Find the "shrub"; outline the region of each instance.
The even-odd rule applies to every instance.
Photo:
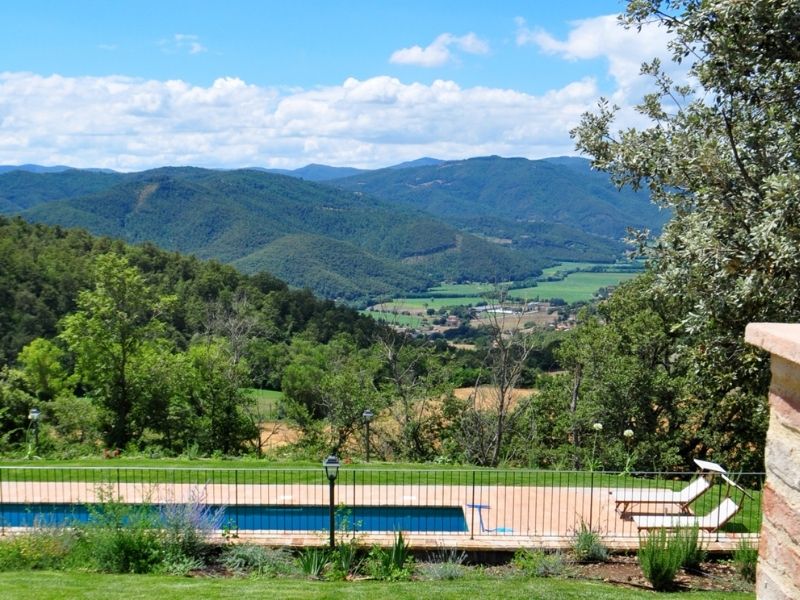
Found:
[[[675,538],[675,542],[681,549],[682,557],[681,566],[685,569],[698,569],[701,563],[705,560],[707,553],[699,538],[699,527],[680,529],[676,534]]]
[[[325,548],[307,548],[302,551],[298,557],[298,562],[302,572],[309,577],[319,578],[322,574],[329,561],[328,552]]]
[[[192,488],[189,493],[189,497],[187,503],[178,503],[172,502],[163,504],[160,508],[161,525],[163,529],[165,551],[168,556],[177,559],[184,557],[197,560],[202,559],[208,544],[208,538],[213,531],[221,529],[224,516],[224,507],[220,507],[215,510],[205,503],[205,491],[197,488]]]
[[[161,525],[157,513],[149,503],[132,505],[124,504],[107,490],[99,489],[98,496],[103,502],[98,507],[90,506],[91,521],[80,526],[80,537],[75,549],[77,562],[103,572],[118,573],[148,573],[157,570],[164,557]]]
[[[341,543],[333,552],[331,556],[332,569],[331,574],[331,578],[337,580],[342,580],[355,573],[360,569],[360,563],[358,559],[359,549],[356,539],[354,539],[346,543]]]
[[[564,556],[561,552],[547,552],[541,549],[521,549],[515,553],[512,563],[515,567],[521,570],[525,575],[533,577],[554,577],[563,575],[567,571],[568,564]]]
[[[744,580],[750,583],[754,583],[756,579],[756,572],[758,557],[758,549],[752,546],[747,539],[741,539],[736,550],[735,550],[733,559],[738,573]]]
[[[421,574],[428,579],[435,580],[452,580],[460,578],[464,576],[465,572],[463,565],[467,557],[466,553],[454,548],[441,548],[431,555],[432,562],[426,563],[420,566]]]
[[[78,538],[72,531],[56,528],[42,527],[25,534],[19,535],[0,541],[0,571],[39,569],[59,569],[63,567]]]
[[[683,561],[684,555],[683,549],[680,543],[676,543],[676,537],[668,534],[666,530],[660,529],[648,533],[647,537],[640,544],[638,555],[639,563],[643,573],[654,589],[658,591],[670,589],[674,583],[675,576]]]
[[[225,547],[221,559],[221,564],[235,574],[240,575],[275,576],[281,574],[287,574],[292,572],[292,557],[286,549],[275,549],[253,544],[236,544]]]
[[[401,532],[397,532],[394,537],[394,541],[392,546],[388,551],[378,546],[374,546],[371,550],[367,559],[367,568],[371,576],[380,579],[396,581],[409,579],[411,575],[409,562],[411,561],[410,548],[406,543]]]
[[[575,532],[572,539],[572,551],[577,561],[584,562],[602,562],[608,559],[608,550],[603,544],[599,533],[593,530],[581,519],[580,529]]]

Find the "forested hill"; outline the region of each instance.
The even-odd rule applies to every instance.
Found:
[[[452,223],[467,226],[477,233],[496,236],[500,226],[515,240],[536,234],[525,229],[532,224],[557,224],[589,234],[615,239],[623,238],[628,227],[658,229],[666,222],[668,216],[651,203],[647,193],[616,189],[605,174],[592,171],[588,160],[570,157],[535,160],[491,156],[399,169],[386,168],[327,182],[346,190],[358,191],[391,201],[396,205],[416,208]],[[488,227],[480,224],[485,217],[493,218]]]
[[[455,227],[413,209],[393,206],[360,193],[348,192],[294,178],[250,170],[216,171],[193,168],[164,168],[138,173],[103,173],[73,170],[57,173],[12,172],[0,175],[0,212],[19,214],[31,221],[85,228],[94,233],[137,243],[147,241],[167,249],[236,264],[252,272],[265,269],[296,287],[310,287],[332,298],[359,299],[424,288],[443,279],[489,280],[495,278],[523,278],[537,273],[548,261],[547,257],[527,254],[461,232]],[[292,256],[313,256],[313,260],[293,261]]]
[[[216,261],[206,261],[160,250],[149,244],[133,246],[103,237],[95,237],[81,230],[27,223],[23,220],[0,216],[0,366],[13,360],[22,347],[37,337],[52,338],[57,332],[57,323],[64,316],[74,311],[79,291],[94,287],[93,266],[97,256],[112,253],[125,257],[131,265],[140,270],[159,295],[175,295],[175,300],[168,316],[170,334],[179,347],[185,346],[194,335],[214,331],[215,312],[229,313],[233,308],[265,339],[278,343],[306,330],[320,342],[325,342],[338,333],[351,333],[360,344],[370,343],[378,326],[374,321],[352,310],[315,297],[307,291],[290,290],[285,283],[263,273],[249,276]]]

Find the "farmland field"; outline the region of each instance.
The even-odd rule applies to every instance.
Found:
[[[541,300],[560,298],[569,303],[590,300],[596,291],[603,287],[618,284],[636,277],[639,273],[633,272],[609,272],[605,273],[583,272],[569,274],[564,280],[545,282],[541,282],[535,287],[523,288],[510,290],[509,297],[531,300],[537,297]]]
[[[542,279],[563,276],[563,279],[556,281],[541,281],[534,287],[509,289],[509,298],[530,300],[538,298],[543,301],[558,297],[569,303],[591,300],[600,288],[618,284],[634,277],[638,274],[637,265],[626,263],[618,265],[585,262],[561,263],[543,270]],[[488,283],[468,283],[464,284],[444,284],[427,289],[431,297],[401,297],[373,308],[384,312],[366,311],[367,315],[400,325],[416,327],[420,326],[419,318],[414,315],[423,315],[428,308],[436,310],[451,306],[475,306],[487,302],[488,295],[495,289],[495,285]],[[605,272],[591,272],[594,267],[601,267],[620,270]],[[395,315],[395,312],[408,311],[413,315]],[[510,282],[503,282],[500,286],[509,286]]]
[[[259,413],[267,416],[271,416],[275,414],[279,402],[282,397],[282,392],[278,391],[249,388],[244,391],[258,404]]]
[[[420,327],[422,322],[422,317],[415,315],[405,315],[389,311],[381,311],[374,310],[370,311],[360,311],[365,315],[379,321],[384,321],[387,323],[407,327]],[[419,310],[423,307],[409,307],[406,305],[401,306],[396,304],[392,304],[398,310]]]

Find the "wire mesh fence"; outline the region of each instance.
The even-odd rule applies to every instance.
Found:
[[[0,532],[31,526],[35,523],[60,523],[91,518],[91,507],[109,501],[157,506],[172,503],[199,502],[224,509],[226,526],[241,531],[291,534],[326,531],[331,505],[335,509],[336,529],[352,535],[401,531],[409,533],[479,540],[518,540],[520,544],[568,539],[582,529],[593,530],[608,539],[639,538],[644,517],[666,518],[666,526],[710,525],[705,529],[714,539],[745,534],[757,535],[760,529],[763,473],[728,474],[740,488],[714,474],[704,473],[702,483],[697,473],[637,473],[480,469],[390,469],[341,467],[333,484],[333,500],[331,504],[331,484],[322,469],[252,469],[116,467],[50,467],[0,466]],[[732,515],[713,516],[727,497],[735,507]]]

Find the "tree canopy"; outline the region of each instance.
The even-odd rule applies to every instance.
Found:
[[[636,0],[629,3],[623,22],[633,28],[654,20],[671,32],[673,61],[688,64],[691,85],[677,85],[657,60],[642,66],[643,73],[652,77],[656,87],[637,108],[650,122],[649,127],[614,131],[616,108],[603,99],[596,113],[586,114],[574,132],[579,148],[593,157],[595,167],[609,172],[618,185],[647,186],[654,200],[674,213],[657,240],[640,231],[636,236],[653,276],[651,298],[671,311],[666,317],[676,360],[684,360],[688,384],[683,393],[695,403],[708,405],[707,416],[694,426],[712,431],[714,425],[744,429],[740,445],[755,444],[762,450],[765,424],[765,396],[769,375],[765,354],[743,343],[744,327],[751,321],[796,321],[800,316],[800,201],[800,134],[800,10],[793,0],[713,1],[677,1]],[[714,452],[709,439],[703,452]]]

